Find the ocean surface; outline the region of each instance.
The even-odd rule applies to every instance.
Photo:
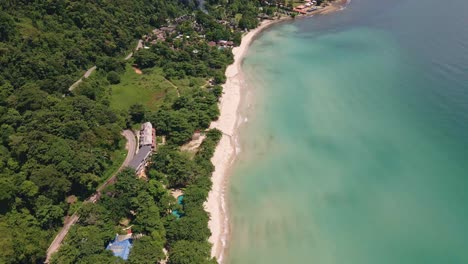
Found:
[[[224,262],[229,264],[296,263],[329,264],[449,264],[468,263],[468,0],[435,1],[393,0],[353,0],[345,10],[331,15],[300,20],[276,26],[264,32],[252,45],[243,67],[248,89],[242,118],[248,120],[240,128],[240,152],[229,181],[228,202],[231,231],[229,244]]]

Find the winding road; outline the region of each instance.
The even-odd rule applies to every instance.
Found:
[[[122,135],[126,138],[127,142],[126,144],[127,154],[126,158],[116,173],[115,173],[107,180],[103,184],[97,188],[96,193],[91,196],[84,201],[84,203],[92,202],[94,203],[99,200],[101,191],[107,187],[110,184],[114,183],[117,175],[122,169],[126,167],[133,158],[135,154],[136,150],[136,141],[134,133],[130,130],[122,130]],[[62,242],[66,236],[70,229],[72,225],[78,221],[79,217],[78,213],[74,213],[74,214],[65,220],[63,227],[54,239],[47,251],[47,255],[46,259],[44,263],[49,263],[52,255],[57,252]]]
[[[97,66],[94,66],[92,67],[86,71],[84,75],[77,81],[69,87],[69,90],[70,92],[74,90],[84,79],[89,78],[92,73],[97,69]]]

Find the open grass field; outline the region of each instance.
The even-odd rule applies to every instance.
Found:
[[[136,104],[142,104],[149,110],[157,110],[159,106],[161,106],[164,101],[173,101],[180,95],[182,95],[193,87],[203,87],[208,82],[202,78],[189,78],[169,81],[164,77],[162,69],[158,68],[146,69],[140,74],[136,73],[130,64],[127,64],[125,73],[121,75],[121,82],[118,84],[110,86],[111,90],[111,107],[116,110],[128,110],[131,105]]]
[[[198,78],[190,77],[191,78],[187,78],[178,80],[172,80],[171,82],[176,86],[177,86],[180,93],[182,95],[192,88],[195,87],[203,87],[207,82],[206,80],[202,78]]]
[[[111,107],[116,110],[128,110],[131,105],[136,104],[143,104],[148,110],[155,110],[162,104],[164,100],[169,100],[177,98],[177,89],[166,80],[162,74],[162,69],[154,68],[149,70],[145,70],[143,74],[136,74],[131,65],[127,64],[125,73],[121,77],[121,82],[115,85],[111,85]]]

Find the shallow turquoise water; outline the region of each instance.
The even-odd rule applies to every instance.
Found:
[[[178,218],[180,218],[185,215],[183,214],[177,210],[174,210],[173,212],[172,210],[172,214]],[[178,204],[183,206],[183,200],[184,196],[183,195],[179,195],[177,198],[177,202]]]
[[[241,152],[230,181],[229,198],[230,218],[232,227],[226,263],[390,263],[468,263],[468,14],[468,1],[452,0],[441,9],[438,1],[428,0],[423,5],[407,0],[394,0],[391,6],[384,0],[354,0],[349,8],[331,16],[302,20],[274,27],[263,34],[252,46],[244,64],[244,71],[255,101],[245,114],[250,120],[241,130]]]

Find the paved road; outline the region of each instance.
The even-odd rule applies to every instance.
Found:
[[[137,145],[134,133],[130,130],[124,130],[121,134],[126,138],[127,142],[126,144],[126,148],[128,151],[126,158],[122,164],[118,171],[119,172],[129,164],[130,162],[134,157],[136,150]],[[111,177],[103,184],[96,190],[99,195],[101,191],[110,184],[115,182],[116,177],[118,173],[116,173]]]
[[[136,141],[134,133],[130,130],[125,130],[121,133],[127,140],[126,148],[128,152],[126,158],[122,164],[117,172],[112,175],[109,179],[96,190],[96,193],[84,201],[84,203],[93,202],[93,203],[99,200],[101,191],[110,184],[115,182],[116,176],[122,169],[126,167],[133,158],[135,154],[136,150]],[[75,213],[67,219],[65,221],[63,227],[57,235],[49,247],[47,251],[47,257],[45,263],[49,263],[51,257],[59,248],[62,242],[69,231],[72,225],[76,223],[80,217]]]
[[[86,71],[84,75],[77,81],[69,87],[69,91],[73,91],[83,80],[84,79],[89,78],[92,73],[96,70],[97,66],[94,66],[92,67]]]
[[[69,87],[69,91],[73,91],[84,79],[89,78],[92,73],[97,69],[97,66],[93,66],[85,72],[85,74],[78,80]],[[143,40],[139,39],[141,40],[138,40],[137,47],[136,45],[135,51],[137,51],[142,48],[143,48]],[[134,52],[132,52],[124,58],[125,61],[130,59],[134,54]]]
[[[139,39],[141,40],[138,40],[137,47],[136,45],[135,51],[137,51],[142,48],[143,48],[143,40]],[[134,52],[132,52],[124,58],[125,61],[129,60],[134,54]]]

